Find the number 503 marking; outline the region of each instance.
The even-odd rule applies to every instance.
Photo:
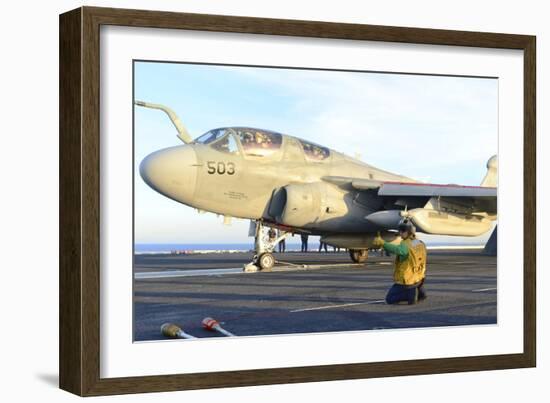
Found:
[[[216,173],[221,175],[225,174],[229,175],[233,175],[235,172],[235,164],[232,162],[225,162],[207,161],[208,174],[214,174]]]

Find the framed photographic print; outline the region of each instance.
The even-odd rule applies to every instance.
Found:
[[[530,367],[536,364],[535,283],[536,198],[535,121],[535,36],[84,7],[60,15],[60,388],[84,396]]]

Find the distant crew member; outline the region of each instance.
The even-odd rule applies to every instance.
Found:
[[[308,250],[308,235],[306,234],[301,234],[301,252],[307,252]]]
[[[328,253],[327,244],[321,241],[319,243],[319,253],[322,252],[323,246],[326,253],[327,251]]]
[[[427,259],[427,254],[425,244],[415,236],[415,228],[409,218],[403,218],[397,227],[402,240],[398,246],[384,241],[379,233],[372,243],[375,248],[382,248],[387,252],[396,254],[394,272],[394,284],[387,293],[385,301],[389,304],[395,304],[405,300],[409,305],[414,304],[426,298],[426,294],[423,286],[425,279]]]
[[[286,250],[286,239],[284,238],[279,242],[278,247],[279,254],[280,253],[284,253]],[[277,230],[277,237],[280,237],[282,234],[283,233],[279,230]]]

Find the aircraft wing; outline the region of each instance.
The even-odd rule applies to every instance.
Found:
[[[449,184],[438,184],[410,183],[393,182],[382,182],[379,187],[378,196],[419,196],[442,197],[461,197],[484,198],[492,198],[497,196],[497,189],[493,187],[469,186],[465,186]]]
[[[426,204],[430,199],[435,197],[442,201],[467,207],[467,206],[476,207],[478,211],[484,211],[491,214],[496,214],[496,209],[497,187],[465,186],[450,184],[435,184],[402,182],[380,181],[358,178],[350,178],[335,176],[329,176],[322,179],[335,185],[348,187],[360,191],[368,191],[372,193],[376,192],[376,196],[393,201],[397,204],[405,204],[412,208],[415,205],[422,206]]]

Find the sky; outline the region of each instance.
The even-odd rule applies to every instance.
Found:
[[[200,65],[184,63],[134,62],[134,91],[136,100],[164,104],[175,111],[194,138],[213,128],[228,126],[249,126],[268,129],[313,141],[362,160],[370,165],[430,183],[452,183],[464,185],[479,185],[486,171],[486,162],[498,150],[498,80],[489,78],[456,77],[362,72],[325,71],[233,66]],[[231,226],[222,225],[223,218],[210,213],[198,214],[195,209],[170,200],[148,187],[139,176],[139,164],[146,155],[159,149],[182,144],[173,125],[162,111],[135,107],[134,137],[135,201],[135,243],[235,243],[248,242],[248,220],[234,220]]]

